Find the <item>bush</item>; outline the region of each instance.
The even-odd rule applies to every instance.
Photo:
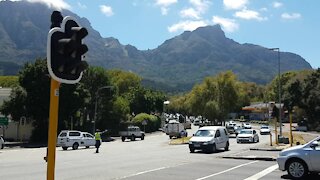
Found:
[[[161,123],[161,119],[158,117],[154,115],[150,115],[145,113],[141,113],[137,115],[132,119],[133,124],[140,127],[143,131],[144,129],[144,125],[142,125],[142,123],[145,119],[147,121],[147,125],[145,125],[145,131],[148,132],[152,132],[157,131],[160,127]]]

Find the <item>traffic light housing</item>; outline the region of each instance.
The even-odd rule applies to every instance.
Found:
[[[84,54],[88,51],[88,47],[82,43],[83,38],[84,38],[89,34],[86,28],[80,26],[76,21],[76,20],[69,16],[66,16],[62,22],[61,27],[55,27],[50,30],[48,35],[47,50],[47,62],[49,73],[53,79],[61,83],[74,84],[80,81],[82,76],[83,72],[88,66],[87,62],[82,60],[84,56]]]

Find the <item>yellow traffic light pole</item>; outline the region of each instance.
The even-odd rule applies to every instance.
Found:
[[[57,136],[58,116],[59,95],[59,92],[60,82],[57,81],[51,78],[50,102],[49,119],[48,144],[47,155],[47,180],[54,180],[55,168],[55,160],[56,148]]]

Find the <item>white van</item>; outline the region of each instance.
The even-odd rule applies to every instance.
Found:
[[[221,126],[206,126],[198,129],[198,130],[189,141],[189,148],[191,153],[193,153],[196,149],[200,149],[204,151],[210,152],[214,152],[218,149],[222,148],[226,151],[230,150],[229,149],[229,136],[225,127]]]
[[[79,146],[83,146],[87,148],[88,148],[91,146],[95,146],[95,139],[93,135],[87,132],[76,131],[72,130],[64,130],[59,133],[57,140],[57,146],[61,146],[63,150],[67,150],[69,148],[67,147],[72,147],[73,151],[74,150],[78,149]]]

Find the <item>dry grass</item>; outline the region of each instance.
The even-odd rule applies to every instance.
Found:
[[[177,145],[184,144],[188,144],[191,137],[183,137],[181,138],[173,139],[168,143],[171,145]]]
[[[293,137],[293,145],[295,145],[298,141],[300,144],[304,144],[308,142],[309,141],[306,141],[302,134],[299,134],[294,132],[292,133]],[[285,137],[289,137],[289,142],[290,140],[290,133],[288,132],[283,132],[283,136]]]

